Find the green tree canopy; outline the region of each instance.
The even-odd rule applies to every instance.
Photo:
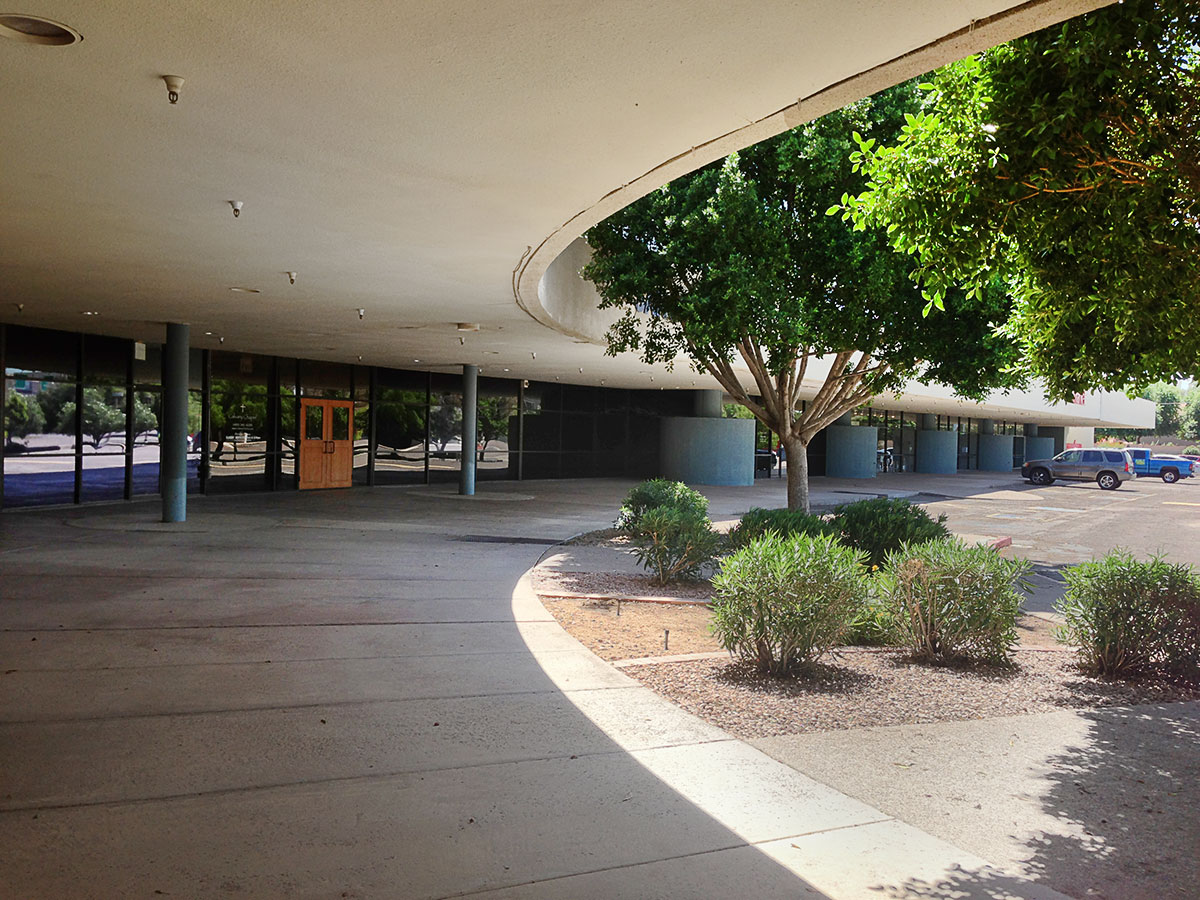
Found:
[[[1183,406],[1183,394],[1176,385],[1159,382],[1150,386],[1142,392],[1142,397],[1156,403],[1156,422],[1154,431],[1155,435],[1177,435],[1181,433]]]
[[[1200,122],[1200,6],[1188,0],[1128,0],[938,70],[926,87],[922,109],[911,116],[896,141],[863,142],[858,160],[870,183],[868,190],[845,202],[858,227],[885,227],[895,248],[916,258],[915,277],[937,306],[955,285],[972,292],[1000,280],[1016,300],[1008,331],[1020,339],[1032,367],[1059,398],[1096,386],[1123,389],[1200,373]]]
[[[808,508],[806,446],[817,432],[881,391],[900,388],[910,378],[946,383],[976,398],[1009,378],[1004,370],[1015,362],[1014,344],[994,331],[1009,316],[1008,298],[996,290],[946,296],[955,316],[923,318],[924,300],[908,276],[909,262],[891,249],[879,230],[847,228],[825,214],[830,204],[867,186],[851,165],[855,133],[877,140],[893,140],[916,99],[913,87],[905,84],[757,145],[660,188],[591,229],[586,236],[594,255],[582,274],[596,284],[604,306],[623,310],[608,336],[608,352],[638,351],[646,362],[669,364],[682,353],[779,436],[787,451],[789,506]],[[750,371],[755,387],[745,389],[732,365],[738,357]],[[821,356],[829,363],[828,374],[814,360]]]
[[[11,440],[24,438],[30,435],[43,433],[45,426],[45,419],[40,405],[35,398],[26,396],[14,391],[8,394],[4,412],[5,443]]]
[[[83,394],[82,433],[96,450],[114,433],[124,433],[126,429],[125,394],[123,389],[84,387]],[[61,434],[73,434],[75,429],[76,403],[72,399],[60,407],[57,429]]]

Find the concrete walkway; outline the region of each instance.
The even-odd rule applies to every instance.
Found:
[[[0,521],[0,897],[447,897],[620,898],[733,896],[830,898],[939,896],[937,885],[952,884],[962,897],[1058,897],[1055,893],[987,868],[982,859],[812,779],[677,709],[593,656],[558,627],[522,583],[522,575],[555,540],[607,524],[629,484],[609,481],[486,484],[472,500],[435,487],[196,499],[185,527],[158,526],[154,504],[4,514]],[[714,517],[781,502],[778,483],[712,492]]]

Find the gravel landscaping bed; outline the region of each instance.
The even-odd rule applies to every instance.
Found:
[[[689,711],[743,739],[869,727],[978,719],[1043,712],[1063,708],[1119,707],[1200,699],[1200,682],[1164,678],[1132,682],[1105,681],[1079,672],[1074,654],[1054,641],[1054,623],[1041,616],[1023,615],[1018,621],[1019,646],[1011,668],[983,666],[932,666],[915,663],[897,649],[842,648],[793,678],[777,679],[756,674],[750,664],[725,658],[629,665],[624,672]],[[702,601],[711,598],[711,585],[706,581],[656,586],[646,574],[565,571],[541,565],[532,579],[546,609],[577,639],[608,661],[720,651],[721,647],[709,630],[710,613],[706,605],[554,597],[562,593],[620,598],[641,597]],[[629,540],[614,529],[583,535],[572,543],[611,550],[615,557],[629,553]]]
[[[1200,685],[1166,681],[1110,682],[1084,675],[1077,670],[1073,654],[1062,651],[1017,650],[1012,669],[990,667],[956,668],[915,664],[897,650],[849,650],[836,653],[795,679],[777,679],[756,674],[749,663],[707,660],[626,667],[623,671],[690,712],[742,739],[866,727],[976,719],[1041,712],[1062,708],[1112,707],[1200,699]]]

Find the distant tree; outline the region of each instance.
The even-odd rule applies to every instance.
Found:
[[[1147,387],[1140,395],[1145,399],[1150,400],[1156,404],[1156,421],[1154,435],[1179,435],[1182,422],[1183,400],[1180,389],[1176,385],[1160,382]]]
[[[924,299],[908,277],[909,262],[889,248],[881,230],[851,230],[825,214],[831,202],[867,187],[850,163],[857,132],[877,140],[893,140],[915,100],[912,85],[904,85],[859,102],[687,175],[633,203],[586,233],[594,255],[582,274],[596,284],[604,306],[624,311],[607,335],[609,354],[637,350],[645,362],[669,364],[681,353],[780,438],[788,459],[788,507],[809,509],[807,445],[818,432],[883,390],[898,390],[910,379],[942,382],[973,398],[1012,379],[1006,372],[1015,361],[1014,345],[993,332],[1008,316],[1008,300],[1002,293],[985,291],[947,298],[956,316],[922,318]],[[814,395],[800,408],[804,381],[826,365]],[[749,369],[755,388],[744,388],[732,365],[737,358]]]
[[[859,226],[885,227],[894,247],[915,259],[915,275],[932,305],[941,305],[948,290],[963,286],[970,294],[1000,280],[1016,300],[1008,328],[1054,396],[1063,397],[1099,386],[1120,390],[1200,374],[1200,135],[1200,5],[1191,0],[1126,0],[939,69],[929,80],[921,109],[911,115],[896,141],[863,139],[858,160],[871,185],[843,207]]]
[[[479,450],[479,461],[484,461],[487,443],[502,437],[507,438],[510,418],[516,413],[516,401],[514,397],[502,396],[480,397],[477,402],[477,426],[480,439],[484,446]]]
[[[74,384],[54,383],[45,387],[35,395],[44,419],[48,426],[57,429],[62,421],[62,408],[69,401],[73,406],[76,388]],[[66,434],[74,434],[74,424],[72,420],[67,427]]]
[[[1188,393],[1181,418],[1180,435],[1190,439],[1200,439],[1200,386],[1193,386]]]
[[[461,439],[462,425],[462,412],[461,395],[453,393],[442,393],[433,395],[429,412],[429,428],[431,441],[436,444],[438,452],[443,452],[450,440],[457,437]],[[470,452],[463,448],[463,452]]]
[[[111,434],[126,432],[126,420],[124,390],[110,388],[84,387],[83,392],[82,433],[93,448],[99,449]],[[58,432],[66,434],[73,433],[75,428],[76,402],[72,400],[63,404],[59,411]]]
[[[13,392],[8,394],[5,406],[4,424],[5,428],[5,439],[2,443],[6,444],[11,440],[24,438],[31,435],[44,433],[45,419],[39,403],[32,397],[28,397],[19,393]]]

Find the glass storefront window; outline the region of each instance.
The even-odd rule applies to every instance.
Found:
[[[479,383],[479,394],[477,404],[477,450],[476,463],[477,479],[487,479],[516,477],[516,452],[518,448],[518,401],[516,385],[510,381],[480,378]]]
[[[431,480],[445,480],[448,475],[456,475],[460,468],[461,453],[466,451],[462,446],[462,393],[451,391],[440,391],[432,395],[428,416],[429,426],[429,467]]]
[[[426,461],[426,392],[424,388],[380,387],[377,391],[375,415],[376,434],[373,438],[375,443],[377,484],[424,482]]]
[[[75,475],[75,427],[74,418],[75,384],[30,379],[28,370],[7,369],[8,373],[18,375],[6,379],[3,427],[4,479],[4,502],[6,506],[24,506],[40,504],[69,503],[74,499]]]

